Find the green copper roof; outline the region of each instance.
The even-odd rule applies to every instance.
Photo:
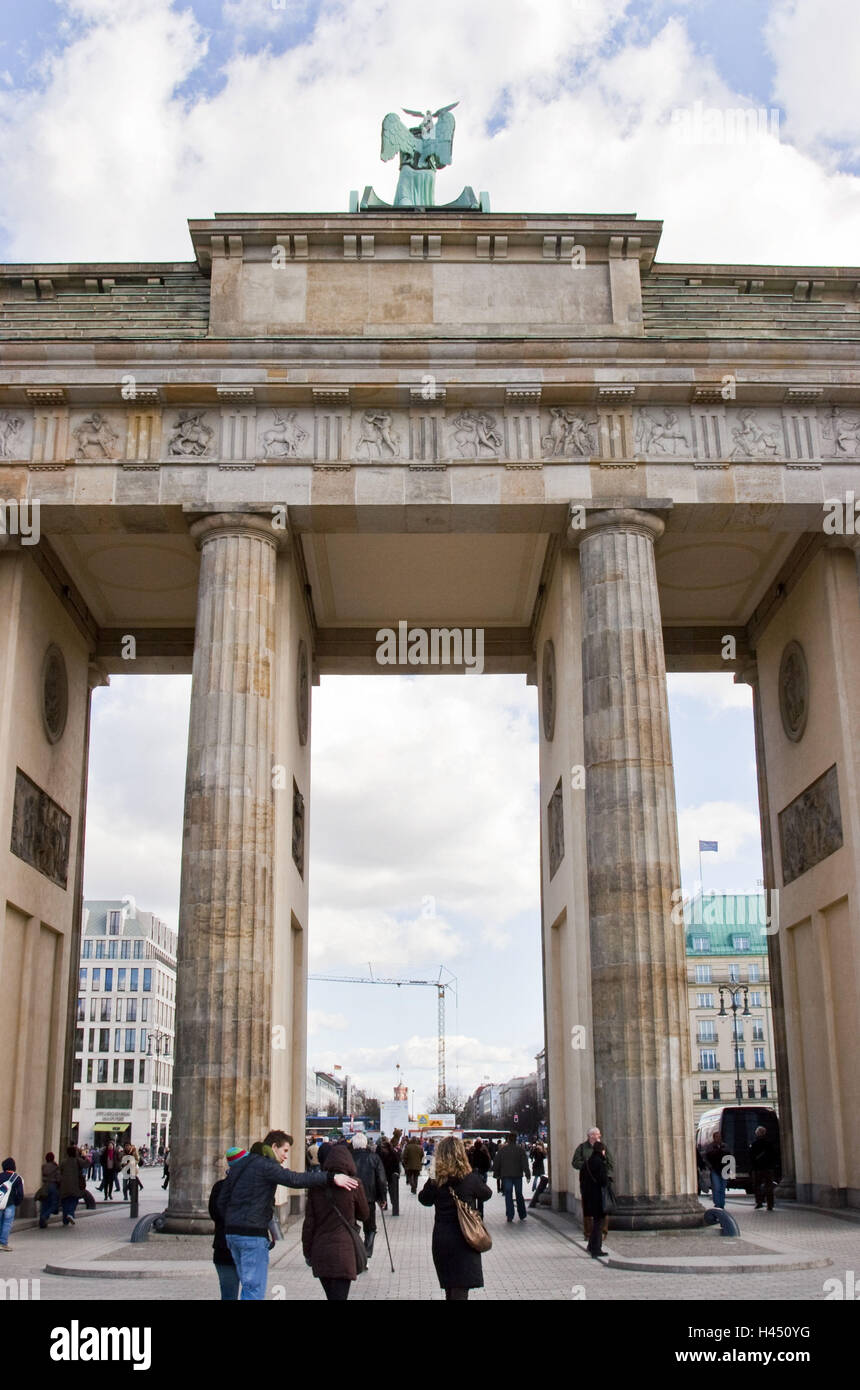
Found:
[[[767,907],[765,894],[699,894],[684,904],[685,934],[685,948],[688,955],[698,956],[710,954],[741,955],[761,955],[767,952]],[[707,946],[694,948],[694,941],[707,940]],[[747,945],[737,944],[746,941]]]

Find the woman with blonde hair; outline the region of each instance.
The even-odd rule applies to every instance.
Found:
[[[435,1154],[435,1177],[428,1180],[418,1196],[421,1205],[435,1207],[432,1254],[440,1284],[448,1301],[467,1301],[469,1289],[483,1287],[482,1256],[467,1243],[461,1231],[453,1194],[472,1207],[490,1200],[492,1193],[481,1174],[471,1169],[462,1140],[447,1136],[437,1144]]]

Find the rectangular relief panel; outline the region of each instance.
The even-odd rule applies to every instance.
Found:
[[[784,886],[789,884],[844,845],[836,766],[833,765],[779,813],[779,830]]]
[[[71,817],[27,776],[20,769],[16,769],[16,775],[10,848],[13,853],[65,890],[67,886],[70,841]]]

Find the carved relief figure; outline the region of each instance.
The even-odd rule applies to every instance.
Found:
[[[675,456],[690,453],[690,444],[687,437],[680,428],[677,414],[665,407],[662,411],[662,420],[656,414],[646,410],[641,411],[638,418],[636,436],[641,452]]]
[[[12,451],[11,446],[16,436],[23,426],[23,418],[16,416],[11,416],[4,412],[0,416],[0,457],[12,457]]]
[[[832,443],[835,453],[856,457],[860,451],[860,416],[851,417],[839,410],[834,410],[829,418],[823,422],[823,432]]]
[[[495,417],[491,414],[464,410],[452,419],[458,448],[462,456],[479,457],[482,451],[496,455],[502,446],[502,439],[498,430]]]
[[[400,436],[392,430],[392,415],[388,410],[372,409],[362,413],[361,430],[356,448],[356,455],[360,454],[363,448],[365,458],[382,457],[385,449],[389,457],[397,457],[400,453]]]
[[[297,423],[297,410],[290,410],[283,414],[275,409],[273,427],[265,431],[263,435],[264,453],[266,457],[295,457],[301,445],[308,436],[308,432]]]
[[[753,409],[747,409],[740,412],[740,426],[735,426],[732,431],[733,437],[736,441],[730,457],[734,459],[758,459],[775,457],[778,446],[774,432],[760,427],[756,422]]]
[[[206,453],[214,435],[214,430],[206,424],[204,411],[181,411],[169,444],[169,453],[174,456],[185,456],[200,457]]]
[[[597,422],[596,417],[584,417],[576,411],[565,407],[557,406],[550,409],[551,420],[549,431],[542,439],[542,448],[545,456],[552,457],[589,456],[597,451],[592,431]]]
[[[117,436],[106,419],[99,412],[95,411],[88,416],[74,429],[73,433],[77,441],[77,456],[83,459],[116,457]]]

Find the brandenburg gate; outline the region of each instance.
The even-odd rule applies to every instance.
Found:
[[[521,673],[539,692],[542,916],[553,1201],[563,1208],[576,1194],[569,1155],[596,1119],[615,1152],[620,1226],[698,1224],[679,860],[665,671],[730,671],[752,686],[766,884],[779,908],[770,941],[785,1166],[800,1198],[828,1205],[860,1206],[860,1085],[855,1058],[860,969],[860,600],[857,566],[860,484],[860,268],[660,263],[661,223],[626,214],[495,213],[484,197],[445,207],[385,206],[365,195],[348,213],[223,214],[191,221],[188,262],[0,265],[0,930],[6,1053],[0,1076],[0,1130],[32,1184],[44,1151],[65,1141],[71,1114],[91,691],[114,673],[193,673],[182,864],[170,1227],[204,1230],[207,1196],[226,1143],[253,1141],[273,1123],[304,1133],[312,688],[324,673],[398,671],[376,663],[377,629],[399,623],[484,629],[486,671]]]

